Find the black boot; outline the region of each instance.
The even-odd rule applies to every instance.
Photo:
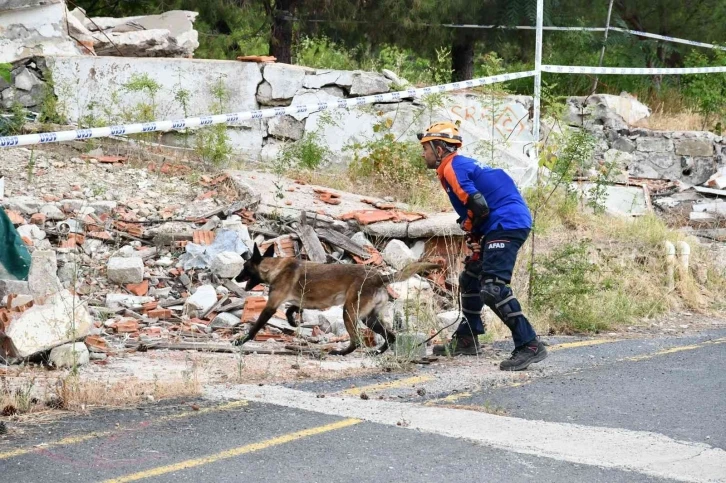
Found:
[[[530,364],[542,361],[548,356],[545,346],[540,341],[536,340],[528,344],[514,350],[510,358],[500,363],[500,369],[506,371],[517,371],[526,369]]]
[[[473,355],[475,356],[481,354],[481,347],[477,336],[458,335],[454,334],[449,342],[444,344],[433,346],[433,354],[441,356]]]

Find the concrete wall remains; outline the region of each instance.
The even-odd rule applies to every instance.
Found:
[[[393,81],[381,74],[356,71],[331,71],[275,63],[261,64],[244,62],[182,59],[58,56],[48,60],[48,67],[52,74],[55,91],[70,122],[110,124],[137,121],[121,114],[132,114],[135,106],[151,102],[148,92],[128,90],[129,82],[146,76],[160,86],[153,99],[156,119],[171,119],[220,112],[238,112],[277,106],[308,104],[388,92],[394,87]],[[298,140],[307,133],[316,132],[333,153],[334,162],[345,166],[353,156],[344,147],[376,138],[375,125],[388,122],[397,138],[415,142],[415,134],[436,120],[461,120],[465,146],[463,152],[476,157],[486,163],[504,167],[524,186],[535,180],[536,164],[526,155],[533,142],[528,113],[531,100],[525,97],[495,98],[469,92],[437,95],[434,99],[405,100],[397,103],[384,103],[348,110],[296,115],[241,123],[229,127],[228,132],[235,150],[249,161],[269,161],[278,157],[286,144]],[[190,142],[189,137],[169,132],[161,138],[163,142],[176,145]]]

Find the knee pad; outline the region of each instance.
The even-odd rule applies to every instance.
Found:
[[[505,323],[514,318],[523,314],[520,304],[514,295],[511,288],[503,283],[489,282],[483,284],[480,293],[482,301],[495,312],[496,315]]]

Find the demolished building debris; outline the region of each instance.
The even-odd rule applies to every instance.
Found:
[[[233,351],[230,341],[244,333],[266,304],[266,286],[253,287],[249,292],[233,281],[254,242],[264,248],[273,244],[277,256],[291,256],[324,262],[361,263],[381,271],[399,268],[401,263],[422,258],[445,260],[440,247],[450,247],[461,235],[453,217],[418,213],[413,216],[382,217],[350,216],[372,211],[406,213],[401,205],[336,191],[291,180],[282,180],[297,209],[276,198],[265,173],[232,171],[215,178],[204,175],[196,187],[160,197],[164,183],[148,183],[148,171],[126,167],[123,156],[114,164],[100,163],[95,159],[80,163],[57,161],[52,154],[39,156],[36,163],[44,171],[35,175],[54,177],[53,183],[35,185],[22,196],[13,196],[23,179],[11,180],[1,204],[19,214],[13,221],[18,228],[31,227],[39,231],[35,239],[25,238],[33,257],[27,289],[6,283],[0,316],[1,357],[10,362],[44,354],[56,366],[97,361],[118,354],[156,348]],[[264,332],[242,350],[259,353],[327,350],[348,339],[339,306],[326,311],[303,311],[299,327],[289,326],[285,312],[279,311]],[[452,309],[448,296],[459,267],[451,267],[445,275],[433,274],[428,282],[420,280],[391,289],[390,325],[401,318],[404,307],[395,300],[416,297],[434,300],[445,309]],[[105,194],[76,185],[79,177],[108,180],[125,179],[128,190]],[[373,228],[381,223],[401,225],[402,238],[389,240],[385,229]],[[407,237],[408,230],[425,220],[418,240]],[[319,196],[322,192],[334,195],[341,203],[330,205]],[[63,217],[38,216],[49,207],[56,209]],[[13,159],[30,155],[26,149],[13,151]],[[169,186],[182,184],[173,174],[167,181]],[[213,197],[198,196],[212,189],[218,193]],[[379,251],[366,237],[387,248]],[[379,343],[371,332],[369,346]],[[78,347],[84,341],[88,354]]]

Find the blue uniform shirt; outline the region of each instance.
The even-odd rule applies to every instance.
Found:
[[[532,223],[530,211],[512,178],[502,169],[480,166],[476,160],[454,153],[444,158],[437,170],[438,177],[447,193],[454,208],[464,222],[463,227],[466,231],[470,231],[472,224],[472,213],[465,207],[469,196],[479,192],[485,199],[489,207],[490,214],[483,224],[478,227],[477,233],[486,234],[493,230],[504,230],[531,229]]]

